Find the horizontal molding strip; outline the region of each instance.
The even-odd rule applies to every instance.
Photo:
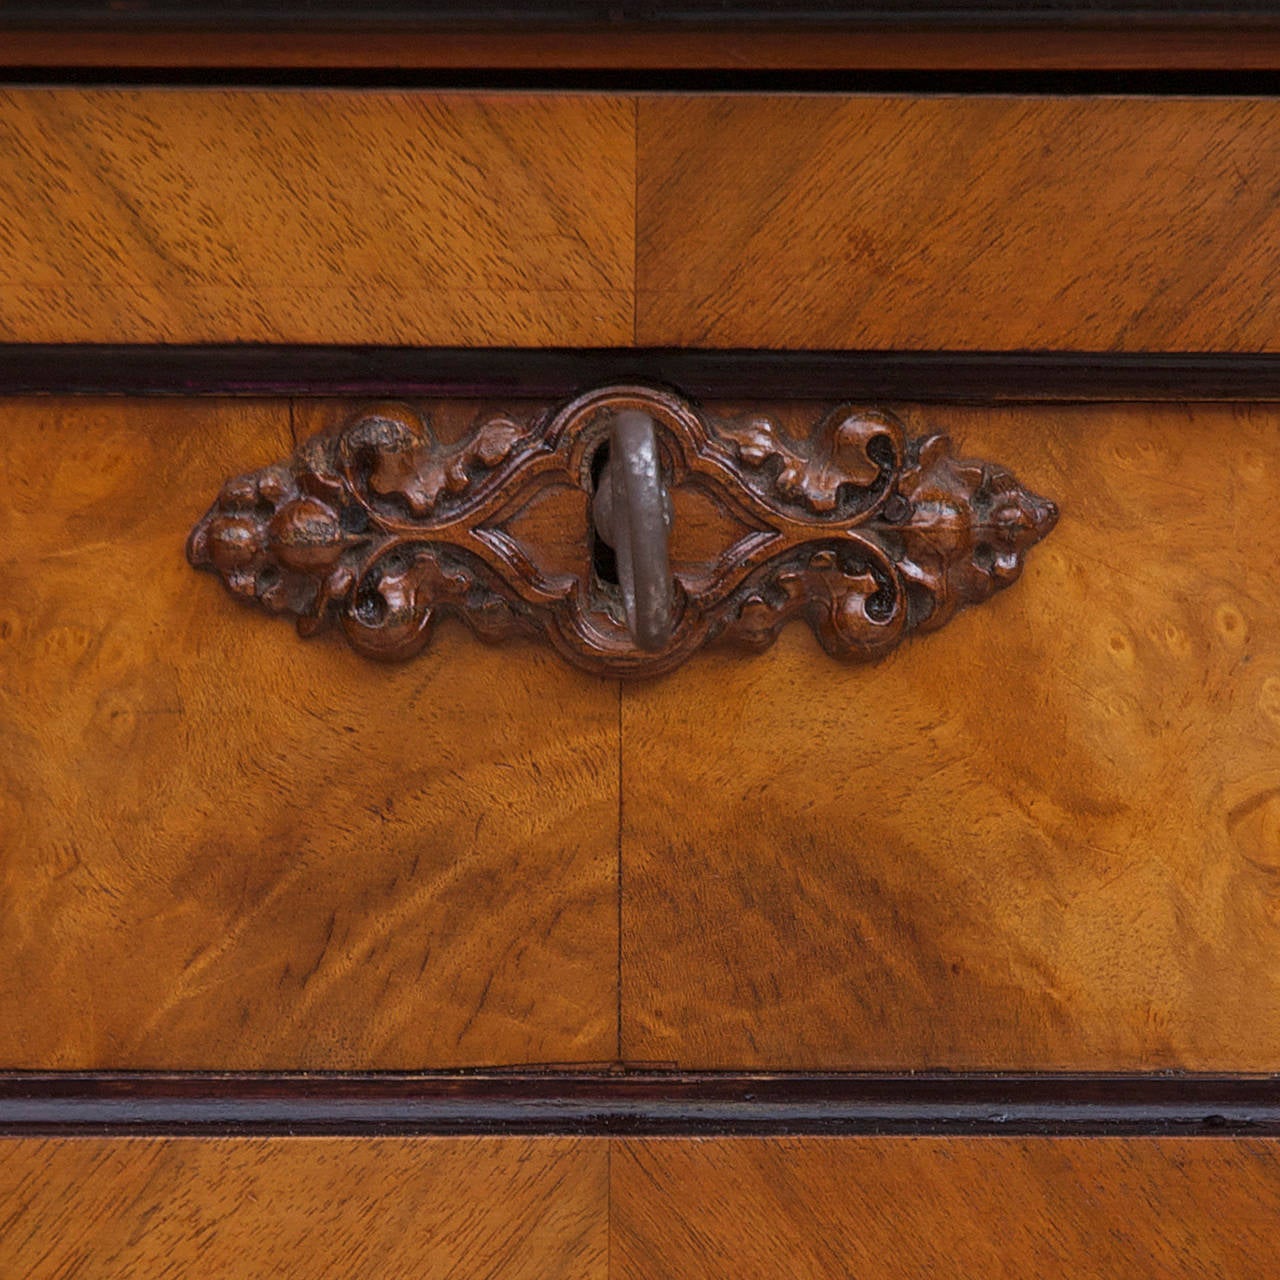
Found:
[[[110,1073],[0,1074],[0,1135],[366,1135],[524,1134],[615,1135],[1089,1135],[1280,1136],[1280,1076],[924,1075],[770,1075],[652,1072],[528,1072],[433,1075],[287,1075]]]
[[[262,90],[286,88],[498,92],[587,93],[626,95],[670,93],[850,95],[850,70],[826,67],[758,68],[691,67],[567,66],[485,66],[343,65],[339,59],[298,65],[254,64],[244,59],[223,65],[153,63],[5,62],[4,37],[0,31],[0,87],[192,88]],[[856,92],[921,96],[954,95],[1224,97],[1273,98],[1280,95],[1279,57],[1265,57],[1263,41],[1280,35],[1279,25],[1256,34],[1252,62],[1238,67],[1144,65],[1085,67],[873,67],[856,69]]]
[[[288,31],[317,27],[335,30],[362,28],[391,31],[508,30],[517,31],[593,27],[609,30],[757,26],[766,28],[795,27],[820,30],[843,25],[941,27],[959,24],[1020,26],[1200,23],[1267,23],[1276,19],[1273,0],[1022,0],[876,0],[872,3],[852,3],[847,0],[780,0],[728,3],[707,0],[540,0],[527,4],[481,4],[471,0],[438,0],[426,7],[418,0],[377,0],[358,10],[337,0],[312,0],[303,7],[272,0],[133,0],[125,5],[118,0],[11,0],[0,7],[0,28],[119,30],[178,29]]]
[[[0,395],[149,395],[483,397],[487,396],[562,397],[603,382],[639,381],[671,386],[690,396],[706,398],[863,399],[956,402],[1035,402],[1280,400],[1280,354],[1095,353],[788,351],[611,348],[573,349],[420,348],[240,345],[202,346],[0,344]]]

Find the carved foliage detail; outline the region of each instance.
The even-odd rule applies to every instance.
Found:
[[[900,463],[869,510],[842,523],[842,537],[801,543],[792,554],[771,562],[750,580],[735,614],[727,621],[724,637],[757,649],[769,645],[783,624],[797,616],[808,620],[826,651],[841,658],[875,658],[898,644],[906,632],[937,630],[962,607],[983,601],[1018,578],[1026,551],[1050,530],[1058,517],[1055,505],[1023,488],[1005,468],[981,461],[956,459],[947,436],[935,435],[911,441],[898,439]]]
[[[818,514],[834,512],[843,495],[872,492],[881,480],[891,480],[890,472],[898,460],[893,450],[901,444],[901,430],[887,414],[864,410],[838,411],[827,418],[807,449],[786,439],[774,423],[758,416],[741,423],[721,423],[716,434],[731,445],[745,467],[747,483],[758,486],[761,481],[751,470],[769,472],[772,491],[784,501],[797,503]]]
[[[807,441],[793,440],[766,416],[719,422],[670,393],[639,387],[609,387],[585,395],[553,412],[487,416],[459,443],[446,445],[405,405],[374,406],[301,445],[290,460],[229,481],[188,540],[191,563],[219,574],[232,592],[293,617],[304,636],[338,623],[356,649],[370,657],[400,660],[421,650],[440,614],[457,616],[484,640],[545,637],[578,666],[609,675],[667,671],[703,644],[729,644],[762,650],[793,619],[807,620],[829,654],[848,659],[874,659],[915,631],[929,631],[1018,578],[1026,551],[1052,528],[1058,512],[993,463],[956,458],[945,435],[910,439],[894,415],[844,406],[827,416]],[[600,577],[588,528],[594,459],[615,412],[640,407],[655,420],[678,526],[683,491],[711,501],[744,535],[737,543],[696,547],[694,560],[675,561],[678,623],[669,646],[658,654],[638,651],[625,630],[616,585]]]

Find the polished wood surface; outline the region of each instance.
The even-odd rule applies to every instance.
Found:
[[[534,1276],[660,1280],[665,1277],[873,1276],[896,1280],[944,1274],[1007,1276],[1078,1274],[1117,1280],[1130,1276],[1267,1278],[1280,1195],[1280,1144],[1259,1139],[745,1138],[691,1139],[452,1138],[131,1139],[0,1139],[0,1267],[27,1280],[90,1275],[98,1280],[157,1274],[413,1277]]]
[[[1273,1070],[1280,974],[1274,959],[1276,657],[1268,548],[1280,533],[1267,482],[1277,463],[1273,407],[899,408],[910,431],[950,430],[962,448],[1010,460],[1067,513],[1016,589],[866,671],[842,669],[793,627],[760,659],[700,656],[671,678],[627,689],[622,706],[622,1057],[689,1067]],[[3,456],[11,493],[0,520],[8,594],[0,624],[1,872],[8,925],[0,934],[0,1066],[33,1068],[414,1068],[612,1060],[617,1048],[618,693],[525,644],[495,652],[443,626],[431,651],[401,669],[368,663],[326,636],[303,642],[277,620],[237,607],[182,562],[183,533],[226,473],[277,456],[344,406],[312,403],[10,400],[4,407]],[[674,550],[720,531],[686,505]],[[461,404],[436,427],[456,439],[478,408]],[[784,419],[794,434],[814,417],[795,404]]]
[[[1000,1277],[1086,1276],[1099,1280],[1160,1276],[1164,1280],[1264,1280],[1274,1275],[1274,1226],[1280,1215],[1280,1143],[1207,1139],[782,1139],[633,1140],[614,1143],[611,1180],[613,1276],[621,1280],[824,1278],[855,1276],[869,1280],[910,1280],[941,1276]]]
[[[1275,599],[1280,406],[1107,404],[1106,382],[1072,405],[1038,384],[1023,405],[967,365],[954,408],[893,404],[852,384],[860,413],[816,433],[818,392],[730,435],[738,458],[797,528],[914,466],[915,488],[875,495],[883,572],[826,548],[735,597],[724,630],[766,647],[782,620],[810,620],[827,650],[857,649],[896,564],[920,569],[898,612],[920,632],[981,586],[984,606],[860,669],[835,664],[799,625],[755,658],[699,653],[669,679],[626,687],[566,670],[464,574],[424,574],[416,527],[380,606],[332,553],[366,526],[263,470],[215,544],[228,579],[272,606],[310,602],[280,566],[350,591],[347,632],[384,658],[418,648],[424,580],[508,648],[487,648],[445,616],[413,663],[386,666],[238,604],[183,563],[183,538],[229,475],[267,467],[348,408],[331,400],[71,400],[47,371],[94,342],[103,389],[138,390],[112,362],[132,342],[179,392],[192,350],[231,394],[372,396],[380,367],[425,397],[449,351],[555,347],[563,370],[586,348],[649,347],[648,377],[676,381],[660,352],[772,347],[844,377],[823,353],[1135,358],[1162,395],[1176,376],[1155,352],[1279,362],[1280,116],[1274,76],[1164,75],[1175,68],[1278,69],[1277,28],[951,32],[566,37],[383,36],[331,4],[356,37],[151,32],[125,50],[96,34],[1,36],[0,345],[38,368],[10,388],[55,393],[0,406],[0,1130],[0,1276],[376,1276],[1269,1276],[1280,1203],[1274,1072],[1280,1070],[1280,608]],[[467,435],[493,404],[432,407],[439,449],[396,448],[354,464],[382,496],[420,516],[506,465],[512,431]],[[689,575],[740,529],[713,487],[677,486],[674,560]],[[581,483],[567,504],[528,505],[501,527],[577,566],[589,560]],[[1057,515],[1006,474],[954,458],[997,458],[1066,514],[1015,590],[985,601]],[[1222,362],[1191,379],[1205,401],[1246,395]],[[507,366],[450,386],[477,399],[513,382]]]
[[[307,342],[430,345],[606,345],[629,342],[632,329],[634,153],[633,102],[605,96],[318,91],[11,89],[0,91],[0,235],[8,262],[0,289],[0,339],[11,342]]]
[[[340,396],[354,402],[430,399],[441,405],[486,396],[493,407],[510,403],[516,391],[528,400],[570,398],[586,387],[616,380],[677,389],[703,405],[731,397],[737,405],[778,401],[778,396],[804,398],[784,402],[804,409],[815,401],[885,403],[908,400],[938,404],[960,403],[1261,402],[1280,401],[1280,353],[1156,354],[1064,352],[913,352],[636,348],[345,348],[332,346],[0,344],[0,395],[299,396],[294,411]]]
[[[1,404],[0,601],[0,1066],[17,1068],[386,1069],[609,1060],[616,1054],[617,689],[568,670],[557,657],[522,644],[495,651],[443,626],[431,653],[397,669],[360,658],[331,636],[305,643],[277,620],[233,604],[215,581],[193,574],[182,553],[185,535],[227,473],[268,462],[293,446],[288,401],[17,399]]]
[[[1280,177],[1280,109],[1269,99],[1176,98],[539,95],[391,91],[95,90],[22,88],[0,93],[0,199],[13,270],[0,289],[0,336],[9,341],[192,342],[243,341],[458,345],[686,345],[802,348],[1276,351],[1278,296],[1269,286],[1280,228],[1272,191]]]
[[[1013,589],[868,669],[841,668],[794,628],[760,661],[701,655],[663,681],[623,691],[622,1042],[626,1059],[692,1068],[1150,1070],[1276,1071],[1280,1066],[1280,844],[1280,612],[1273,583],[1280,524],[1273,479],[1280,466],[1280,411],[1273,406],[1097,406],[901,408],[909,430],[948,429],[964,451],[1008,460],[1029,485],[1058,499],[1063,516]]]
[[[663,95],[641,98],[637,113],[637,341],[643,345],[956,350],[1276,351],[1280,332],[1280,293],[1269,284],[1280,267],[1280,105],[1271,99],[1092,97]]]
[[[607,1274],[608,1151],[601,1141],[481,1138],[415,1139],[140,1139],[0,1140],[0,1274],[24,1280],[133,1280],[137,1277],[288,1277],[293,1280],[356,1276],[371,1280],[490,1277],[602,1280]]]

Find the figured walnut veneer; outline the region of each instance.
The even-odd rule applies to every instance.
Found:
[[[33,1280],[72,1276],[111,1280],[160,1275],[287,1276],[292,1280],[325,1280],[338,1275],[384,1280],[440,1280],[461,1276],[502,1276],[506,1280],[603,1280],[608,1271],[608,1151],[604,1143],[572,1138],[467,1137],[418,1139],[389,1137],[268,1139],[236,1136],[225,1138],[0,1140],[0,1275]]]
[[[1270,1142],[1203,1139],[807,1138],[616,1141],[611,1161],[612,1275],[619,1280],[772,1280],[776,1277],[859,1277],[863,1280],[932,1280],[935,1276],[978,1277],[1086,1276],[1115,1280],[1139,1275],[1181,1280],[1230,1275],[1235,1280],[1267,1280],[1274,1274],[1273,1225],[1280,1210],[1280,1147]]]
[[[605,1060],[616,1052],[617,694],[529,645],[494,650],[446,633],[420,661],[391,668],[365,662],[340,645],[303,646],[268,617],[210,607],[210,595],[183,560],[182,542],[214,479],[241,462],[265,462],[290,447],[290,405],[282,400],[27,399],[0,404],[0,471],[16,480],[0,513],[0,1065],[27,1069],[376,1070]]]
[[[1280,612],[1276,591],[1280,414],[1273,406],[897,407],[915,432],[943,418],[977,453],[1018,459],[1028,482],[1061,497],[1063,516],[1014,589],[962,615],[928,643],[905,645],[871,671],[824,663],[800,628],[782,635],[766,661],[740,663],[721,653],[623,691],[623,1057],[696,1069],[793,1070],[1277,1071],[1280,1058]]]

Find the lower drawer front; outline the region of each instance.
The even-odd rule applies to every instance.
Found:
[[[695,1069],[1273,1071],[1280,1067],[1280,614],[1275,589],[1280,412],[1274,405],[892,406],[913,436],[950,431],[959,454],[997,460],[1061,506],[1062,517],[1010,588],[869,666],[832,661],[799,622],[760,655],[707,649],[664,678],[623,684],[582,674],[534,642],[483,646],[447,622],[420,656],[395,665],[368,661],[330,633],[304,641],[285,620],[245,607],[184,560],[184,536],[226,478],[288,456],[297,437],[345,418],[352,406],[321,401],[16,399],[2,405],[0,459],[11,483],[0,520],[0,1069],[415,1069],[624,1061]],[[697,493],[675,490],[677,541],[726,538]],[[799,437],[824,413],[799,403],[763,406]],[[585,554],[585,530],[531,521],[532,532]],[[465,431],[471,409],[424,405],[441,431]]]
[[[620,1143],[613,1154],[612,1274],[631,1280],[678,1280],[688,1276],[767,1280],[777,1277],[857,1277],[861,1280],[923,1280],[927,1277],[1012,1277],[1089,1276],[1104,1280],[1229,1276],[1236,1280],[1274,1275],[1274,1228],[1280,1214],[1280,1144],[1206,1139],[814,1139],[649,1140]]]
[[[1053,1275],[1262,1278],[1274,1274],[1274,1229],[1280,1214],[1280,1143],[1222,1139],[962,1139],[928,1138],[667,1139],[453,1138],[401,1139],[78,1139],[0,1141],[0,1273],[35,1280],[82,1276],[108,1280],[147,1275],[432,1277],[555,1277],[559,1280],[820,1277],[1046,1276]]]
[[[513,652],[476,644],[444,627],[427,655],[398,667],[364,660],[330,635],[303,642],[288,623],[243,606],[185,561],[184,539],[226,478],[285,457],[291,448],[289,401],[84,400],[12,400],[0,404],[0,471],[12,478],[0,510],[0,1068],[389,1069],[608,1060],[616,1053],[616,937],[617,689],[584,679],[532,645]]]
[[[606,1275],[608,1152],[600,1141],[549,1138],[313,1139],[137,1139],[0,1140],[0,1275],[28,1280],[132,1280],[137,1277],[288,1277],[293,1280],[347,1277],[429,1280],[473,1276],[589,1280]]]
[[[798,626],[760,658],[709,655],[664,679],[623,690],[622,970],[624,1055],[691,1068],[882,1070],[954,1069],[1276,1071],[1280,1066],[1280,606],[1276,591],[1280,414],[1275,406],[1098,405],[983,408],[936,406],[899,409],[914,434],[947,429],[963,454],[998,460],[1061,507],[1061,518],[1011,588],[871,667],[834,664]]]

